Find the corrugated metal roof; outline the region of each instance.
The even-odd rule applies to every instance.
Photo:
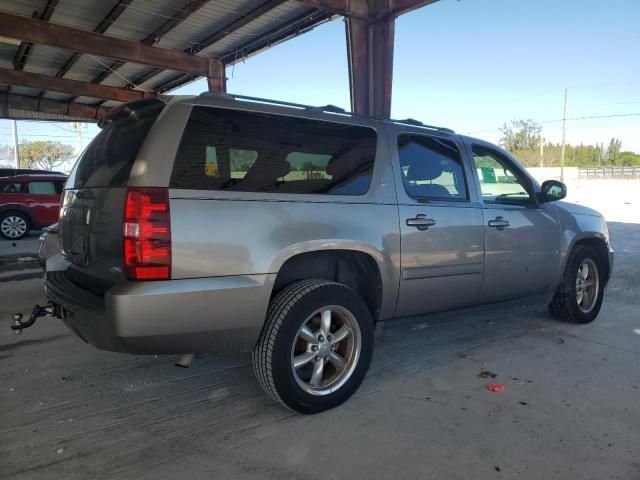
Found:
[[[199,8],[189,13],[180,21],[172,20],[176,14],[184,13],[193,0],[131,0],[128,6],[117,9],[119,15],[108,16],[118,4],[118,0],[61,0],[49,3],[53,8],[49,22],[93,33],[108,17],[114,21],[106,28],[100,28],[105,35],[138,42],[148,38],[168,21],[172,25],[157,41],[156,46],[189,52],[192,48],[201,56],[212,58],[223,57],[227,64],[241,59],[247,54],[270,46],[271,42],[285,39],[298,34],[298,25],[302,17],[310,27],[332,18],[332,14],[288,0],[281,3],[233,31],[225,32],[230,24],[241,19],[258,7],[266,5],[267,0],[211,0],[202,2]],[[45,45],[35,45],[28,52],[24,66],[25,72],[55,77],[73,56],[75,62],[60,76],[71,80],[99,83],[110,86],[131,88],[137,80],[142,82],[139,88],[149,91],[160,92],[193,80],[194,76],[171,70],[163,70],[133,63],[115,64],[115,59],[85,54],[74,56],[74,52]],[[1,0],[0,12],[29,17],[40,18],[47,4],[47,0]],[[99,99],[75,96],[58,92],[42,92],[36,89],[11,86],[10,93],[17,95],[38,96],[52,100],[96,104],[103,102]],[[13,69],[17,51],[25,52],[25,46],[12,39],[3,38],[0,32],[0,68]],[[221,38],[211,44],[201,44],[205,39],[222,32]],[[104,102],[107,107],[118,102]],[[0,91],[8,90],[0,84]]]

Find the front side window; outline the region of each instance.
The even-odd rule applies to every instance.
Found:
[[[39,181],[37,182],[30,182],[28,185],[28,191],[30,194],[45,195],[57,195],[56,187],[54,182],[49,182]]]
[[[398,140],[398,153],[404,186],[406,191],[411,198],[460,201],[468,199],[461,155],[454,142],[444,139],[419,135],[399,135]]]
[[[474,163],[479,178],[482,197],[484,202],[495,203],[525,203],[530,200],[530,196],[525,185],[526,181],[517,174],[504,156],[493,150],[473,144],[472,148]]]
[[[176,156],[171,181],[171,188],[307,194],[362,195],[368,191],[373,169],[377,139],[375,131],[370,128],[305,119],[208,107],[195,107],[187,124]]]

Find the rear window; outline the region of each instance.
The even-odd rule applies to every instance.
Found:
[[[148,132],[164,106],[164,102],[157,100],[144,100],[125,105],[122,109],[114,113],[111,119],[107,119],[103,128],[81,155],[69,182],[73,188],[115,186],[126,186],[130,173],[139,150]]]
[[[171,188],[307,194],[362,195],[368,191],[373,169],[377,139],[375,130],[369,128],[321,121],[208,107],[195,107],[188,122],[179,147],[173,169],[171,183]]]

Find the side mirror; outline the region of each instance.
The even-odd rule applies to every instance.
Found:
[[[555,180],[547,180],[542,183],[541,188],[539,199],[542,203],[547,202],[560,200],[565,198],[567,194],[567,189],[566,185],[562,182]]]

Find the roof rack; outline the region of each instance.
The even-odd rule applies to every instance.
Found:
[[[329,104],[324,106],[313,106],[291,102],[261,98],[257,97],[242,95],[231,94],[222,92],[204,92],[199,96],[210,96],[222,98],[272,105],[283,106],[306,110],[339,114],[351,115],[352,114],[337,106]]]
[[[455,131],[451,129],[443,127],[439,127],[425,124],[418,120],[411,118],[399,120],[391,119],[387,121],[396,124],[407,125],[419,127],[427,129],[439,131],[449,133],[455,133]]]
[[[270,105],[282,106],[305,110],[343,115],[359,118],[370,118],[365,116],[346,111],[342,108],[330,104],[323,106],[313,106],[291,102],[283,101],[243,95],[230,94],[225,92],[203,92],[199,96],[210,96],[233,100],[245,101]],[[455,133],[452,129],[423,124],[421,121],[411,118],[400,120],[391,119],[382,121],[390,122],[396,124],[407,125],[449,133]]]

